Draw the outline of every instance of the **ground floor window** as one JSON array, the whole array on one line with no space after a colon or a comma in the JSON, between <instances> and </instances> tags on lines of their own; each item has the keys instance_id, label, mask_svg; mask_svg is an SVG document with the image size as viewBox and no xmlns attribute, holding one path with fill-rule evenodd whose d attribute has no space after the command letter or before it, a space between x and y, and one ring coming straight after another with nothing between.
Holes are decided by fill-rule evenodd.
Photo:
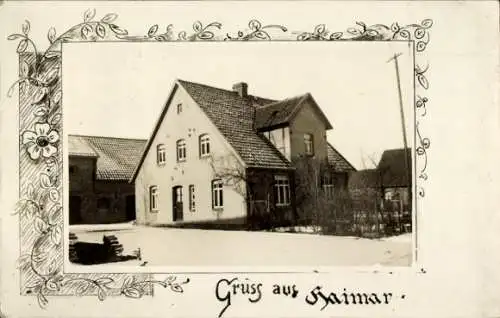
<instances>
[{"instance_id":1,"label":"ground floor window","mask_svg":"<svg viewBox=\"0 0 500 318\"><path fill-rule=\"evenodd\" d=\"M289 180L287 176L275 176L275 198L276 206L286 206L290 204L290 187Z\"/></svg>"},{"instance_id":2,"label":"ground floor window","mask_svg":"<svg viewBox=\"0 0 500 318\"><path fill-rule=\"evenodd\" d=\"M194 212L196 210L195 195L195 190L194 185L189 185L189 207L190 211Z\"/></svg>"},{"instance_id":3,"label":"ground floor window","mask_svg":"<svg viewBox=\"0 0 500 318\"><path fill-rule=\"evenodd\" d=\"M213 180L212 183L212 207L215 209L219 209L223 208L223 184L222 180Z\"/></svg>"},{"instance_id":4,"label":"ground floor window","mask_svg":"<svg viewBox=\"0 0 500 318\"><path fill-rule=\"evenodd\" d=\"M326 173L323 177L322 187L323 189L324 195L327 200L332 200L334 195L334 189L333 178L331 174L330 173Z\"/></svg>"},{"instance_id":5,"label":"ground floor window","mask_svg":"<svg viewBox=\"0 0 500 318\"><path fill-rule=\"evenodd\" d=\"M151 212L155 212L158 211L158 197L159 193L158 188L157 186L151 186L150 189L150 210Z\"/></svg>"}]
</instances>

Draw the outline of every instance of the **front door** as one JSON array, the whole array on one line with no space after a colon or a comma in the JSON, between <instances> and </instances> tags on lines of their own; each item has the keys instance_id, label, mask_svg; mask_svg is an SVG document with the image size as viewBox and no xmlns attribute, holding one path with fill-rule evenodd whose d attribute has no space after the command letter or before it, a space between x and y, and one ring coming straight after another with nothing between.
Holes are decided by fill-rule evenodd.
<instances>
[{"instance_id":1,"label":"front door","mask_svg":"<svg viewBox=\"0 0 500 318\"><path fill-rule=\"evenodd\" d=\"M127 221L131 221L136 219L135 210L135 195L130 195L126 196L126 217Z\"/></svg>"},{"instance_id":2,"label":"front door","mask_svg":"<svg viewBox=\"0 0 500 318\"><path fill-rule=\"evenodd\" d=\"M183 191L182 186L175 186L177 187L173 187L173 196L172 194L173 202L173 221L182 221L183 219Z\"/></svg>"},{"instance_id":3,"label":"front door","mask_svg":"<svg viewBox=\"0 0 500 318\"><path fill-rule=\"evenodd\" d=\"M81 197L79 196L70 196L69 199L69 223L72 224L78 224L82 222L81 211Z\"/></svg>"}]
</instances>

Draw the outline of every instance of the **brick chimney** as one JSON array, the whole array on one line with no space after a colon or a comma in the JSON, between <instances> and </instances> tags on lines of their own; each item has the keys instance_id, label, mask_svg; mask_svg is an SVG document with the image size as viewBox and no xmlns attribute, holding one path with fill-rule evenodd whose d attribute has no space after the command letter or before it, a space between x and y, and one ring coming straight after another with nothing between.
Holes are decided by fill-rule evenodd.
<instances>
[{"instance_id":1,"label":"brick chimney","mask_svg":"<svg viewBox=\"0 0 500 318\"><path fill-rule=\"evenodd\" d=\"M239 93L237 94L241 97L247 97L248 95L248 84L244 82L240 82L235 84L234 84L232 88L234 92Z\"/></svg>"}]
</instances>

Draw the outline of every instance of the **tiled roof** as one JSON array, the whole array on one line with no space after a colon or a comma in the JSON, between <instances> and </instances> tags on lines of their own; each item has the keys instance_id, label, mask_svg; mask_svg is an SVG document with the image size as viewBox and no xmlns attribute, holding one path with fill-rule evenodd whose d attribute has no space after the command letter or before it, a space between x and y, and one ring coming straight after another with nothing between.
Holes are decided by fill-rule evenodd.
<instances>
[{"instance_id":1,"label":"tiled roof","mask_svg":"<svg viewBox=\"0 0 500 318\"><path fill-rule=\"evenodd\" d=\"M276 126L288 122L291 116L294 112L307 97L307 94L298 96L269 104L263 107L259 107L256 111L255 126L256 129L263 129L263 128Z\"/></svg>"},{"instance_id":2,"label":"tiled roof","mask_svg":"<svg viewBox=\"0 0 500 318\"><path fill-rule=\"evenodd\" d=\"M234 149L248 166L257 167L290 168L290 162L271 144L254 130L254 118L256 105L262 105L273 101L254 96L241 97L235 92L195 83L179 80L179 82L193 99L202 109L219 130Z\"/></svg>"},{"instance_id":3,"label":"tiled roof","mask_svg":"<svg viewBox=\"0 0 500 318\"><path fill-rule=\"evenodd\" d=\"M97 157L96 170L96 180L113 180L128 181L132 175L136 166L140 160L146 141L142 139L131 139L108 137L69 135L68 138L70 156L82 156L86 153L91 157Z\"/></svg>"},{"instance_id":4,"label":"tiled roof","mask_svg":"<svg viewBox=\"0 0 500 318\"><path fill-rule=\"evenodd\" d=\"M92 148L88 142L86 137L80 136L79 136L72 135L68 136L68 150L69 156L95 157L99 156L98 155L96 151Z\"/></svg>"},{"instance_id":5,"label":"tiled roof","mask_svg":"<svg viewBox=\"0 0 500 318\"><path fill-rule=\"evenodd\" d=\"M340 172L346 172L353 171L357 170L334 148L330 143L328 143L327 148L328 163L333 166L335 171Z\"/></svg>"},{"instance_id":6,"label":"tiled roof","mask_svg":"<svg viewBox=\"0 0 500 318\"><path fill-rule=\"evenodd\" d=\"M381 172L382 180L384 187L405 187L411 185L411 150L409 147L406 152L406 157L407 161L405 163L405 151L403 147L399 149L393 149L384 151L377 167ZM408 182L408 177L410 177L410 182Z\"/></svg>"}]
</instances>

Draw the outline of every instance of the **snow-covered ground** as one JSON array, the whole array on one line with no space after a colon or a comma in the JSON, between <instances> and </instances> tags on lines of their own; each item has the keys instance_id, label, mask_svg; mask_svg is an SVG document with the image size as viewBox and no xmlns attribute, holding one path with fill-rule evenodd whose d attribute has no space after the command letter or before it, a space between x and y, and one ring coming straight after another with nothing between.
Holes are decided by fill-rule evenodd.
<instances>
[{"instance_id":1,"label":"snow-covered ground","mask_svg":"<svg viewBox=\"0 0 500 318\"><path fill-rule=\"evenodd\" d=\"M395 266L409 266L411 262L411 234L376 240L352 237L329 236L310 234L261 232L206 230L163 228L136 226L128 224L121 226L71 226L69 230L77 235L79 241L102 242L103 235L115 235L124 247L124 254L132 254L132 250L141 249L142 261L129 261L118 264L136 266L146 260L150 266L350 266L367 266L377 264Z\"/></svg>"}]
</instances>

